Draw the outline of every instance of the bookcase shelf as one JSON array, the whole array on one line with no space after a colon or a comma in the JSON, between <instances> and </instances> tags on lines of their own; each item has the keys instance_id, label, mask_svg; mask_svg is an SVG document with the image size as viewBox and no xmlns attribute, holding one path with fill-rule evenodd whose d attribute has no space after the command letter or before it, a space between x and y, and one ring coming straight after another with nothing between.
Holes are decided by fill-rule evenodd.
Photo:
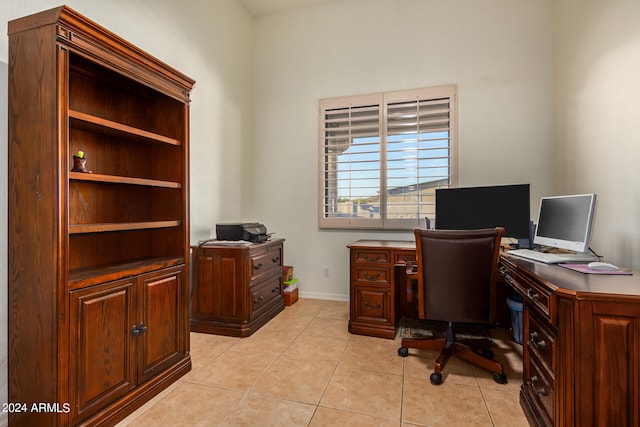
<instances>
[{"instance_id":1,"label":"bookcase shelf","mask_svg":"<svg viewBox=\"0 0 640 427\"><path fill-rule=\"evenodd\" d=\"M78 172L69 172L69 180L98 182L136 185L156 187L181 189L182 184L177 182L174 182L132 177L109 175Z\"/></svg>"},{"instance_id":2,"label":"bookcase shelf","mask_svg":"<svg viewBox=\"0 0 640 427\"><path fill-rule=\"evenodd\" d=\"M184 258L180 257L157 257L155 258L148 258L138 261L119 263L88 268L70 270L69 275L69 287L72 289L78 289L98 284L116 280L131 276L131 273L138 275L166 268L184 264Z\"/></svg>"},{"instance_id":3,"label":"bookcase shelf","mask_svg":"<svg viewBox=\"0 0 640 427\"><path fill-rule=\"evenodd\" d=\"M110 223L88 224L74 224L69 226L69 234L92 233L123 231L149 229L172 227L181 226L181 221L150 221L148 222L122 223Z\"/></svg>"},{"instance_id":4,"label":"bookcase shelf","mask_svg":"<svg viewBox=\"0 0 640 427\"><path fill-rule=\"evenodd\" d=\"M149 141L174 145L181 145L180 141L175 139L112 121L81 112L69 109L70 126L80 129L87 130L91 132L98 132L117 137L129 137L138 138Z\"/></svg>"}]
</instances>

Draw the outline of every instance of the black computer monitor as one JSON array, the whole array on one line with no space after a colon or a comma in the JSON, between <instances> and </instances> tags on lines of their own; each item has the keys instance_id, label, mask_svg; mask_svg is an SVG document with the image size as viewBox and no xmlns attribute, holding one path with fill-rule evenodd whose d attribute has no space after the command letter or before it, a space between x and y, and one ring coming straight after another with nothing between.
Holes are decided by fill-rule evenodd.
<instances>
[{"instance_id":1,"label":"black computer monitor","mask_svg":"<svg viewBox=\"0 0 640 427\"><path fill-rule=\"evenodd\" d=\"M588 252L589 244L595 210L596 194L583 194L581 195L574 195L547 197L543 197L541 201L534 243L549 246L581 252Z\"/></svg>"},{"instance_id":2,"label":"black computer monitor","mask_svg":"<svg viewBox=\"0 0 640 427\"><path fill-rule=\"evenodd\" d=\"M436 189L436 209L435 228L447 230L458 229L464 230L495 227L500 226L506 230L504 236L517 239L530 239L530 184L525 184Z\"/></svg>"}]
</instances>

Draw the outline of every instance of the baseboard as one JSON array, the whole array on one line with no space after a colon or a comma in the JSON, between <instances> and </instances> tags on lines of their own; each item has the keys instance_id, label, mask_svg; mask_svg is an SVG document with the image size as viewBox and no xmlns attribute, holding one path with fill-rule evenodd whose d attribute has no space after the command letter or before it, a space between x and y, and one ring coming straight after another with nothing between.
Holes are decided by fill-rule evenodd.
<instances>
[{"instance_id":1,"label":"baseboard","mask_svg":"<svg viewBox=\"0 0 640 427\"><path fill-rule=\"evenodd\" d=\"M349 294L334 294L326 293L310 292L306 292L301 289L299 291L299 298L315 299L320 300L338 301L343 302L349 302Z\"/></svg>"}]
</instances>

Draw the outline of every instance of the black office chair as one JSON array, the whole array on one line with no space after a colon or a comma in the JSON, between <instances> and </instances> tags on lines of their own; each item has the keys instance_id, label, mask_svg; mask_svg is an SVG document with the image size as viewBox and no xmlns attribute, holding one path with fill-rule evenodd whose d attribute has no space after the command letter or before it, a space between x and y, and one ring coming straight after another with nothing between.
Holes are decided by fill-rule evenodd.
<instances>
[{"instance_id":1,"label":"black office chair","mask_svg":"<svg viewBox=\"0 0 640 427\"><path fill-rule=\"evenodd\" d=\"M417 310L419 318L429 320L423 323L428 330L427 338L403 338L398 354L403 357L408 356L408 348L414 348L441 351L430 379L437 386L442 383L442 371L449 358L454 355L492 372L496 383L506 383L506 377L501 364L493 359L492 342L483 326L479 330L478 325L486 326L495 322L495 292L500 244L505 229L498 227L494 229L468 230L427 230L415 229L417 260ZM470 332L459 331L460 339L456 337L457 328L474 326Z\"/></svg>"}]
</instances>

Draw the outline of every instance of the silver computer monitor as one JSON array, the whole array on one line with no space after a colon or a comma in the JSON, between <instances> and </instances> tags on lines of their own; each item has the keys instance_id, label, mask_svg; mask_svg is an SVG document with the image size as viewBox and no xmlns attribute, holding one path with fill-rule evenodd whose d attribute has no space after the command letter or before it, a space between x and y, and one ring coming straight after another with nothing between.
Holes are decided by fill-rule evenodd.
<instances>
[{"instance_id":1,"label":"silver computer monitor","mask_svg":"<svg viewBox=\"0 0 640 427\"><path fill-rule=\"evenodd\" d=\"M541 199L534 244L550 246L580 252L588 252L589 244L595 210L596 194L582 194L580 195L573 195L546 197Z\"/></svg>"}]
</instances>

